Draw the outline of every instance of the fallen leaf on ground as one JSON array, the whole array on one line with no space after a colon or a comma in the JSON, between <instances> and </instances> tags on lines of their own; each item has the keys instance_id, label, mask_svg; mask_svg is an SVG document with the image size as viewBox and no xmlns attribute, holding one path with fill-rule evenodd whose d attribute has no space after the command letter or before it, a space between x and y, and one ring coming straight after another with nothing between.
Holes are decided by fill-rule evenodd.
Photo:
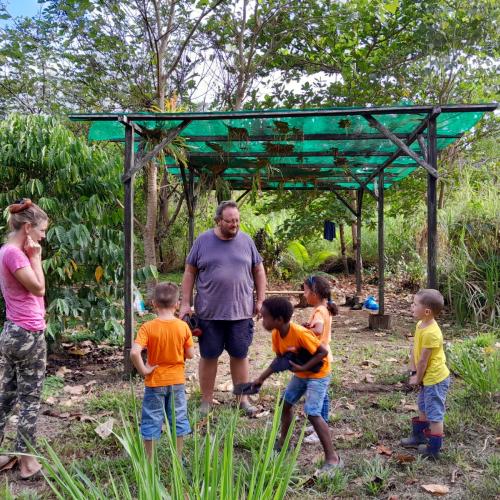
<instances>
[{"instance_id":1,"label":"fallen leaf on ground","mask_svg":"<svg viewBox=\"0 0 500 500\"><path fill-rule=\"evenodd\" d=\"M89 382L85 383L86 388L87 387L97 384L99 382L96 380L90 380Z\"/></svg>"},{"instance_id":2,"label":"fallen leaf on ground","mask_svg":"<svg viewBox=\"0 0 500 500\"><path fill-rule=\"evenodd\" d=\"M12 459L1 467L0 470L0 472L11 470L17 463L17 461L16 457L12 456Z\"/></svg>"},{"instance_id":3,"label":"fallen leaf on ground","mask_svg":"<svg viewBox=\"0 0 500 500\"><path fill-rule=\"evenodd\" d=\"M421 485L422 489L431 494L437 496L441 496L445 495L449 493L449 487L444 485L438 484L428 484L426 485Z\"/></svg>"},{"instance_id":4,"label":"fallen leaf on ground","mask_svg":"<svg viewBox=\"0 0 500 500\"><path fill-rule=\"evenodd\" d=\"M391 495L388 499L389 500L399 500L399 496L395 495Z\"/></svg>"},{"instance_id":5,"label":"fallen leaf on ground","mask_svg":"<svg viewBox=\"0 0 500 500\"><path fill-rule=\"evenodd\" d=\"M391 362L398 362L398 359L394 358L388 358L384 361Z\"/></svg>"},{"instance_id":6,"label":"fallen leaf on ground","mask_svg":"<svg viewBox=\"0 0 500 500\"><path fill-rule=\"evenodd\" d=\"M75 395L80 395L84 393L86 389L84 385L80 385L72 386L66 385L68 386L64 386L63 391L68 394Z\"/></svg>"},{"instance_id":7,"label":"fallen leaf on ground","mask_svg":"<svg viewBox=\"0 0 500 500\"><path fill-rule=\"evenodd\" d=\"M377 453L380 454L388 456L391 456L393 453L393 451L389 448L386 446L382 444L380 444L376 446Z\"/></svg>"},{"instance_id":8,"label":"fallen leaf on ground","mask_svg":"<svg viewBox=\"0 0 500 500\"><path fill-rule=\"evenodd\" d=\"M69 373L73 370L67 368L66 366L62 366L56 371L55 375L59 377L64 378L65 373Z\"/></svg>"},{"instance_id":9,"label":"fallen leaf on ground","mask_svg":"<svg viewBox=\"0 0 500 500\"><path fill-rule=\"evenodd\" d=\"M418 410L418 406L415 404L404 404L403 407L404 410L413 412L417 412Z\"/></svg>"},{"instance_id":10,"label":"fallen leaf on ground","mask_svg":"<svg viewBox=\"0 0 500 500\"><path fill-rule=\"evenodd\" d=\"M394 455L395 460L399 463L410 463L415 461L416 460L415 456L414 456L410 454L405 454L402 453Z\"/></svg>"},{"instance_id":11,"label":"fallen leaf on ground","mask_svg":"<svg viewBox=\"0 0 500 500\"><path fill-rule=\"evenodd\" d=\"M221 392L232 392L233 388L233 384L232 381L228 380L228 381L222 383L217 386L217 390Z\"/></svg>"},{"instance_id":12,"label":"fallen leaf on ground","mask_svg":"<svg viewBox=\"0 0 500 500\"><path fill-rule=\"evenodd\" d=\"M386 335L385 333L381 332L377 332L373 335L376 337L385 337Z\"/></svg>"},{"instance_id":13,"label":"fallen leaf on ground","mask_svg":"<svg viewBox=\"0 0 500 500\"><path fill-rule=\"evenodd\" d=\"M352 411L356 409L356 407L355 405L348 402L346 402L341 406L347 409Z\"/></svg>"},{"instance_id":14,"label":"fallen leaf on ground","mask_svg":"<svg viewBox=\"0 0 500 500\"><path fill-rule=\"evenodd\" d=\"M114 418L110 418L105 422L101 424L95 428L95 432L103 439L107 438L112 432L115 420Z\"/></svg>"},{"instance_id":15,"label":"fallen leaf on ground","mask_svg":"<svg viewBox=\"0 0 500 500\"><path fill-rule=\"evenodd\" d=\"M45 401L46 404L53 405L57 402L56 398L55 398L51 396L49 396Z\"/></svg>"},{"instance_id":16,"label":"fallen leaf on ground","mask_svg":"<svg viewBox=\"0 0 500 500\"><path fill-rule=\"evenodd\" d=\"M368 383L373 383L375 382L375 378L374 376L370 374L366 374L363 378L362 380L367 382Z\"/></svg>"},{"instance_id":17,"label":"fallen leaf on ground","mask_svg":"<svg viewBox=\"0 0 500 500\"><path fill-rule=\"evenodd\" d=\"M73 346L67 351L73 355L78 356L84 356L90 352L92 350L88 348L82 348L82 349L75 346Z\"/></svg>"},{"instance_id":18,"label":"fallen leaf on ground","mask_svg":"<svg viewBox=\"0 0 500 500\"><path fill-rule=\"evenodd\" d=\"M417 479L413 478L410 478L405 481L406 486L407 485L412 485L416 483L417 483Z\"/></svg>"},{"instance_id":19,"label":"fallen leaf on ground","mask_svg":"<svg viewBox=\"0 0 500 500\"><path fill-rule=\"evenodd\" d=\"M266 410L259 413L255 414L255 418L262 418L269 415L270 413L270 411L268 410Z\"/></svg>"},{"instance_id":20,"label":"fallen leaf on ground","mask_svg":"<svg viewBox=\"0 0 500 500\"><path fill-rule=\"evenodd\" d=\"M361 363L363 367L364 366L373 366L377 367L381 365L380 364L378 361L369 359L370 360L365 360Z\"/></svg>"}]
</instances>

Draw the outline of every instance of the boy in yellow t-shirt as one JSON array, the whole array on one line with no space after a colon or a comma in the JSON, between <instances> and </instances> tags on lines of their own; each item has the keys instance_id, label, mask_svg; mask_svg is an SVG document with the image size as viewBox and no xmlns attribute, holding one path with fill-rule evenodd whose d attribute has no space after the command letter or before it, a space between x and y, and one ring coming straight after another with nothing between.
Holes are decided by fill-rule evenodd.
<instances>
[{"instance_id":1,"label":"boy in yellow t-shirt","mask_svg":"<svg viewBox=\"0 0 500 500\"><path fill-rule=\"evenodd\" d=\"M450 373L446 365L446 359L443 347L443 337L440 329L435 319L442 309L444 305L443 297L439 291L432 289L423 289L416 294L412 306L413 315L418 321L416 328L413 345L410 356L410 384L420 386L418 400L419 416L412 419L412 436L401 441L402 446L417 448L419 453L425 457L436 459L442 446L443 432L443 423L445 412L445 402L450 383Z\"/></svg>"},{"instance_id":2,"label":"boy in yellow t-shirt","mask_svg":"<svg viewBox=\"0 0 500 500\"><path fill-rule=\"evenodd\" d=\"M177 285L167 282L156 285L153 295L153 303L158 315L156 319L144 323L140 328L131 350L130 357L139 374L145 377L145 390L142 409L141 431L148 459L152 459L155 440L160 438L165 413L172 430L172 398L175 411L175 423L177 454L182 457L183 439L191 430L187 414L187 405L185 393L185 359L193 358L194 354L192 335L187 323L175 317L175 311L178 305L179 291ZM147 362L145 365L140 352L147 348Z\"/></svg>"},{"instance_id":3,"label":"boy in yellow t-shirt","mask_svg":"<svg viewBox=\"0 0 500 500\"><path fill-rule=\"evenodd\" d=\"M304 412L319 437L325 453L325 463L317 473L329 473L343 466L343 462L334 449L327 424L321 415L324 398L330 379L330 364L327 358L327 351L321 344L320 339L311 331L297 324L290 321L293 313L293 306L287 299L280 297L270 297L263 302L261 313L264 328L272 333L272 347L277 356L282 356L289 352L297 352L301 349L307 350L312 356L305 364L299 365L290 361L291 368L294 374L286 389L283 397L284 401L281 419L281 435L276 444L276 450L280 450L286 438L293 416L293 407L305 394ZM252 384L259 388L263 383L274 371L271 364ZM322 360L322 364L318 372L310 370Z\"/></svg>"}]
</instances>

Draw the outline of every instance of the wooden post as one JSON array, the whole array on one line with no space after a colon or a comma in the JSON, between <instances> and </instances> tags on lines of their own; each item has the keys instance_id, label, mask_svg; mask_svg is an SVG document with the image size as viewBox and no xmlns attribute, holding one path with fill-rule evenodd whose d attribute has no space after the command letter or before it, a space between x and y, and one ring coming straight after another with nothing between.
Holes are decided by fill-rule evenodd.
<instances>
[{"instance_id":1,"label":"wooden post","mask_svg":"<svg viewBox=\"0 0 500 500\"><path fill-rule=\"evenodd\" d=\"M429 173L427 176L427 216L428 248L427 271L427 284L428 288L437 288L437 178ZM437 171L437 150L436 127L436 117L430 118L428 129L428 144L427 151L429 164Z\"/></svg>"},{"instance_id":2,"label":"wooden post","mask_svg":"<svg viewBox=\"0 0 500 500\"><path fill-rule=\"evenodd\" d=\"M134 228L133 224L134 184L134 174L130 175L134 166L134 130L131 125L125 124L125 148L124 171L124 321L124 376L129 377L133 372L133 366L130 360L130 352L132 345L134 326L133 295L133 269L134 265L133 260L133 238Z\"/></svg>"},{"instance_id":3,"label":"wooden post","mask_svg":"<svg viewBox=\"0 0 500 500\"><path fill-rule=\"evenodd\" d=\"M385 315L385 250L384 227L384 172L383 170L379 173L378 180L378 251L378 297L379 309L378 314L371 314L369 317L369 328L376 330L390 328L390 315Z\"/></svg>"},{"instance_id":4,"label":"wooden post","mask_svg":"<svg viewBox=\"0 0 500 500\"><path fill-rule=\"evenodd\" d=\"M363 189L358 189L356 193L357 195L357 200L356 229L356 297L361 295L362 280L361 257L361 233L362 215L362 211Z\"/></svg>"}]
</instances>

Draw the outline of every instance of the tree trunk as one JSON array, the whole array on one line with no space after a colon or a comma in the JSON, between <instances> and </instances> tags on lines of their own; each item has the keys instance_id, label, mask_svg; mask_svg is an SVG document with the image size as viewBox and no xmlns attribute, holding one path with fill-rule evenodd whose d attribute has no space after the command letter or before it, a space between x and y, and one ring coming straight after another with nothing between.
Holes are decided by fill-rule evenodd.
<instances>
[{"instance_id":1,"label":"tree trunk","mask_svg":"<svg viewBox=\"0 0 500 500\"><path fill-rule=\"evenodd\" d=\"M340 222L339 227L339 233L341 249L341 256L344 269L344 274L347 275L349 274L349 270L348 265L346 253L346 244L345 239L344 224Z\"/></svg>"}]
</instances>

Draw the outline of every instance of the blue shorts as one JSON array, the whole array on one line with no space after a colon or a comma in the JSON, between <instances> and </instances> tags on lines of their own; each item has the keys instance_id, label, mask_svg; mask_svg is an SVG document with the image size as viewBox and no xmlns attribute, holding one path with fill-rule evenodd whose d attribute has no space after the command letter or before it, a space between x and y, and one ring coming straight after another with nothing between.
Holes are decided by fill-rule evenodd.
<instances>
[{"instance_id":1,"label":"blue shorts","mask_svg":"<svg viewBox=\"0 0 500 500\"><path fill-rule=\"evenodd\" d=\"M202 331L199 341L200 354L202 358L211 359L218 358L225 349L231 357L242 359L247 357L249 348L253 339L254 323L252 318L239 320L207 320L199 319L199 325Z\"/></svg>"},{"instance_id":2,"label":"blue shorts","mask_svg":"<svg viewBox=\"0 0 500 500\"><path fill-rule=\"evenodd\" d=\"M325 395L328 389L331 376L320 378L301 378L294 375L285 390L284 396L283 397L285 401L291 405L295 405L305 393L305 398L304 411L307 416L321 416L322 412Z\"/></svg>"},{"instance_id":3,"label":"blue shorts","mask_svg":"<svg viewBox=\"0 0 500 500\"><path fill-rule=\"evenodd\" d=\"M450 377L448 377L441 382L437 384L421 387L418 397L418 407L420 411L426 415L428 421L433 422L440 422L444 421L446 396L450 385Z\"/></svg>"},{"instance_id":4,"label":"blue shorts","mask_svg":"<svg viewBox=\"0 0 500 500\"><path fill-rule=\"evenodd\" d=\"M144 440L156 440L160 438L165 415L166 413L170 427L172 427L172 394L175 411L175 417L176 435L179 437L191 433L191 429L188 418L187 409L187 402L185 392L184 384L156 387L145 387L142 410L141 429L141 435Z\"/></svg>"}]
</instances>

